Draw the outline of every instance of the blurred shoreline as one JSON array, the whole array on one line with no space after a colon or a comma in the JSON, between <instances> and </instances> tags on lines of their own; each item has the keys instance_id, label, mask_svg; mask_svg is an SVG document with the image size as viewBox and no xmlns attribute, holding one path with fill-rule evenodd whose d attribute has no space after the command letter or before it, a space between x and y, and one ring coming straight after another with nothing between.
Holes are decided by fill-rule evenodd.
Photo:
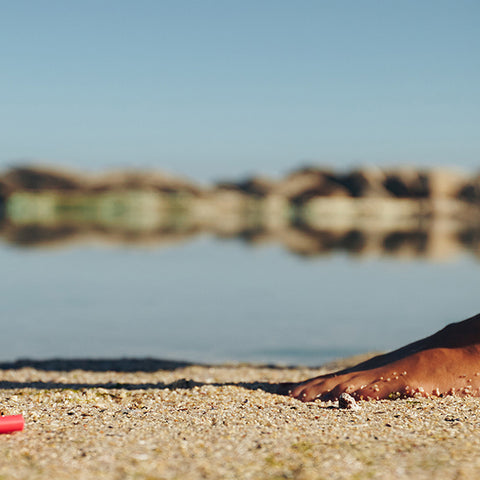
<instances>
[{"instance_id":1,"label":"blurred shoreline","mask_svg":"<svg viewBox=\"0 0 480 480\"><path fill-rule=\"evenodd\" d=\"M0 236L5 242L22 247L56 247L93 241L111 244L160 246L188 241L201 234L208 234L221 239L238 238L250 245L274 243L297 255L307 256L328 255L338 251L357 256L384 256L404 258L426 258L434 261L448 259L466 252L480 257L480 177L467 175L447 169L418 170L411 168L381 170L376 168L360 169L342 173L316 167L299 168L278 181L262 177L253 177L237 182L221 182L208 186L201 186L183 178L171 176L157 171L118 171L93 176L54 168L36 166L13 168L0 175Z\"/></svg>"}]
</instances>

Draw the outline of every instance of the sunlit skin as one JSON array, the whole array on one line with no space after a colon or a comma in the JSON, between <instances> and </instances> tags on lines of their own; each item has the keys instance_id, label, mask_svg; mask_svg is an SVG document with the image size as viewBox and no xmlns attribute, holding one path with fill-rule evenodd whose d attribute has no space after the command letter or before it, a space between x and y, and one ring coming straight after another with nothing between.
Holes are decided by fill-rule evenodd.
<instances>
[{"instance_id":1,"label":"sunlit skin","mask_svg":"<svg viewBox=\"0 0 480 480\"><path fill-rule=\"evenodd\" d=\"M283 390L291 396L305 402L312 401L318 398L323 400L336 399L345 391L357 399L382 399L421 396L469 395L480 396L480 314L458 323L451 324L432 335L384 355L380 355L354 366L334 373L313 378L297 384L285 384Z\"/></svg>"}]
</instances>

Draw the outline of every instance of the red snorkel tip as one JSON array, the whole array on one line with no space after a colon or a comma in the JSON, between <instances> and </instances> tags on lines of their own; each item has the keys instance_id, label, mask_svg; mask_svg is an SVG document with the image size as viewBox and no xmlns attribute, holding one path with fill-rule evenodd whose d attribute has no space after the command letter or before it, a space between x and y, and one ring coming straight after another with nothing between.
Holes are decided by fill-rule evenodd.
<instances>
[{"instance_id":1,"label":"red snorkel tip","mask_svg":"<svg viewBox=\"0 0 480 480\"><path fill-rule=\"evenodd\" d=\"M11 433L23 430L25 423L23 415L12 415L8 416L0 416L0 434L7 433Z\"/></svg>"}]
</instances>

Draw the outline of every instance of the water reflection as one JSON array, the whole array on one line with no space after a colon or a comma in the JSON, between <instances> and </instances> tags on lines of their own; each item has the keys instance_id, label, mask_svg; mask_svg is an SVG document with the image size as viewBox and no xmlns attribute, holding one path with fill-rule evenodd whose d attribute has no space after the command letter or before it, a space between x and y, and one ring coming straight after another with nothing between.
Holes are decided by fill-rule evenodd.
<instances>
[{"instance_id":1,"label":"water reflection","mask_svg":"<svg viewBox=\"0 0 480 480\"><path fill-rule=\"evenodd\" d=\"M436 170L427 172L405 169L386 171L367 169L338 174L319 168L301 168L276 181L256 177L240 182L223 182L207 187L156 172L120 172L94 176L37 167L13 169L0 177L0 236L8 243L23 247L56 247L89 242L125 245L169 245L184 242L204 234L223 239L242 239L247 245L278 244L296 255L316 256L342 252L357 256L381 256L438 260L450 258L463 251L479 256L480 228L480 179L462 176L452 171Z\"/></svg>"},{"instance_id":2,"label":"water reflection","mask_svg":"<svg viewBox=\"0 0 480 480\"><path fill-rule=\"evenodd\" d=\"M246 224L235 220L228 228L220 221L218 225L212 224L205 226L189 224L186 218L180 217L173 221L157 225L146 230L129 228L120 221L115 225L103 224L93 221L63 218L53 222L34 221L19 224L5 219L0 224L0 237L7 243L20 247L55 247L59 248L82 244L98 243L122 246L151 246L158 247L184 243L202 235L208 234L220 239L238 239L251 246L270 244L279 244L287 251L300 256L317 256L344 253L354 256L423 259L438 261L454 258L458 254L467 253L480 258L480 226L466 222L447 222L443 219L418 219L417 223L406 226L377 223L373 226L370 221L364 225L357 220L354 224L328 228L315 228L305 222L299 221L273 228L260 224Z\"/></svg>"},{"instance_id":3,"label":"water reflection","mask_svg":"<svg viewBox=\"0 0 480 480\"><path fill-rule=\"evenodd\" d=\"M478 191L462 182L443 190L428 177L411 174L408 178L380 177L345 176L337 180L320 171L303 171L276 183L256 180L237 184L223 184L201 189L160 177L131 175L89 181L29 171L0 182L0 226L3 305L2 338L15 340L2 343L0 358L6 361L21 358L92 358L151 357L200 362L239 360L316 364L337 357L373 350L386 350L433 332L447 323L478 313L478 264L469 260L480 256L480 218L478 214ZM88 248L95 243L128 248ZM274 248L238 248L240 244L250 247L268 245ZM368 263L355 260L373 257ZM438 263L446 259L458 259L454 262ZM165 245L179 245L166 250Z\"/></svg>"}]
</instances>

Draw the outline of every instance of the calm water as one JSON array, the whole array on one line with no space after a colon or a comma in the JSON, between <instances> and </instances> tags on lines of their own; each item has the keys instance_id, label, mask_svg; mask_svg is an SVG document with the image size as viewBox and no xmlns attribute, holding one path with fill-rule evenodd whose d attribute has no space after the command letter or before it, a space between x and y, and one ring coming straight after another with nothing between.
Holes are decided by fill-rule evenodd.
<instances>
[{"instance_id":1,"label":"calm water","mask_svg":"<svg viewBox=\"0 0 480 480\"><path fill-rule=\"evenodd\" d=\"M480 263L471 256L460 256L449 262L435 263L424 260L401 260L393 258L356 258L341 253L313 258L301 258L277 246L251 247L238 240L223 240L201 237L181 245L154 248L88 245L70 246L59 249L20 248L6 244L0 245L0 260L2 267L1 339L0 360L12 360L23 358L87 358L152 357L203 362L246 361L317 365L329 359L372 350L386 350L429 333L451 321L459 320L480 311Z\"/></svg>"}]
</instances>

